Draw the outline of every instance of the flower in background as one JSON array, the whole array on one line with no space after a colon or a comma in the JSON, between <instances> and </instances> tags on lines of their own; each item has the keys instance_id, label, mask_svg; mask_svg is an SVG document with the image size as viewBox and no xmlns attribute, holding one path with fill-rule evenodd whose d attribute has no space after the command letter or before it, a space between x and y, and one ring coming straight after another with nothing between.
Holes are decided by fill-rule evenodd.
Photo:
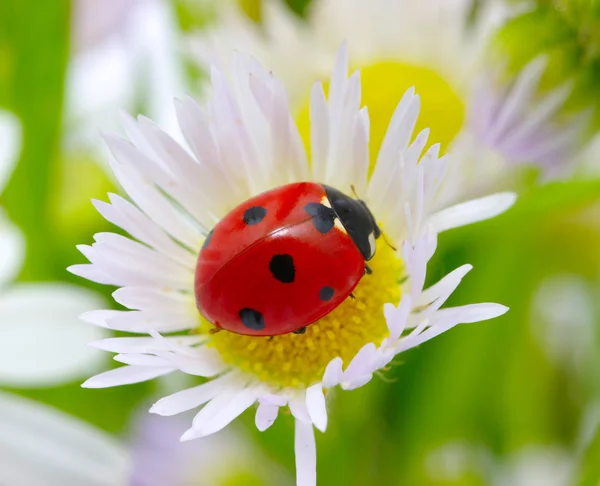
<instances>
[{"instance_id":1,"label":"flower in background","mask_svg":"<svg viewBox=\"0 0 600 486\"><path fill-rule=\"evenodd\" d=\"M16 387L47 386L75 380L97 370L103 360L101 354L82 347L83 343L106 336L106 331L92 329L78 322L77 315L92 306L102 305L104 301L94 293L76 286L58 283L14 283L25 257L25 241L19 229L11 223L0 207L0 384ZM20 154L21 146L21 126L15 116L0 109L0 192L8 180Z\"/></svg>"},{"instance_id":2,"label":"flower in background","mask_svg":"<svg viewBox=\"0 0 600 486\"><path fill-rule=\"evenodd\" d=\"M10 485L45 486L124 486L128 484L130 464L126 450L116 439L86 423L51 407L1 391L0 399L0 484Z\"/></svg>"},{"instance_id":3,"label":"flower in background","mask_svg":"<svg viewBox=\"0 0 600 486\"><path fill-rule=\"evenodd\" d=\"M488 46L495 31L511 14L502 2L481 2L477 10L473 12L473 2L466 0L389 1L329 0L314 2L305 23L296 18L279 2L267 0L264 5L262 23L258 25L246 18L240 10L232 7L222 9L221 20L210 29L200 31L191 37L192 49L198 59L211 63L229 64L229 50L240 47L254 54L273 70L290 91L292 110L301 127L307 126L309 87L314 80L328 77L335 50L341 41L348 40L351 54L350 66L361 69L363 76L363 98L370 111L372 161L382 143L387 121L400 96L411 85L424 97L418 128L430 127L432 139L440 142L442 152L456 153L449 170L455 181L450 192L442 196L450 202L486 193L493 187L515 187L516 168L526 163L539 167L542 172L556 171L557 166L572 163L572 154L579 147L578 138L583 124L559 123L556 116L569 92L566 86L547 96L538 96L537 83L545 64L539 59L522 71L514 81L488 73L499 72L498 67L491 64Z\"/></svg>"},{"instance_id":4,"label":"flower in background","mask_svg":"<svg viewBox=\"0 0 600 486\"><path fill-rule=\"evenodd\" d=\"M575 274L571 275L562 274L546 278L537 289L531 304L531 323L533 334L538 340L544 351L554 364L561 369L577 373L580 377L588 375L595 381L598 354L595 317L595 295L598 291L582 277Z\"/></svg>"},{"instance_id":5,"label":"flower in background","mask_svg":"<svg viewBox=\"0 0 600 486\"><path fill-rule=\"evenodd\" d=\"M152 335L148 337L122 337L95 342L94 347L119 354L114 359L127 365L88 379L84 387L106 387L140 382L177 371L206 378L207 382L159 400L151 409L154 414L173 415L202 406L182 440L191 440L216 433L257 402L256 426L263 431L273 424L281 407L289 407L296 423L297 484L310 486L316 483L316 456L313 426L324 432L327 425L325 390L337 387L348 390L365 385L399 353L416 346L461 323L471 323L499 316L508 310L499 304L476 304L440 309L472 266L463 265L424 291L427 263L436 250L437 232L495 216L513 205L514 194L502 193L450 207L439 207L436 195L443 184L449 157L439 155L439 143L425 150L430 130L423 129L411 143L420 108L420 97L408 89L394 112L373 169L369 175L369 116L366 108L360 108L361 74L357 71L348 78L348 51L340 48L326 98L322 83L314 83L311 99L311 164L290 113L283 84L253 59L237 55L232 90L219 70L212 68L212 94L206 113L190 98L176 104L181 129L190 150L184 148L146 118L123 118L131 142L112 136L105 137L114 157L111 163L115 175L134 203L110 194L110 203L94 202L105 218L127 231L137 241L112 233L95 234L95 244L78 247L91 263L70 267L71 272L99 283L119 286L114 299L131 310L101 310L85 313L84 320L103 328ZM266 337L243 336L228 332L210 333L211 326L199 316L194 299L194 274L198 253L211 228L234 207L256 194L287 183L312 179L347 191L353 186L377 216L387 236L400 251L381 243L372 261L373 276L362 279L354 294L331 313L307 328L306 333ZM184 330L193 331L187 335L162 336Z\"/></svg>"},{"instance_id":6,"label":"flower in background","mask_svg":"<svg viewBox=\"0 0 600 486\"><path fill-rule=\"evenodd\" d=\"M120 109L140 109L164 125L176 129L176 120L171 101L183 88L182 67L178 55L176 22L168 2L161 0L111 0L98 2L93 0L78 0L73 3L72 39L72 55L68 66L66 90L66 136L63 142L67 150L98 149L97 137L98 129L114 128L114 113Z\"/></svg>"},{"instance_id":7,"label":"flower in background","mask_svg":"<svg viewBox=\"0 0 600 486\"><path fill-rule=\"evenodd\" d=\"M7 393L0 393L0 484L19 486L163 486L207 485L214 486L257 484L268 486L284 486L294 483L287 474L253 448L249 439L239 430L229 430L224 434L189 443L177 443L177 438L186 425L181 419L161 420L151 416L137 417L127 440L123 441L89 424L46 405Z\"/></svg>"},{"instance_id":8,"label":"flower in background","mask_svg":"<svg viewBox=\"0 0 600 486\"><path fill-rule=\"evenodd\" d=\"M284 486L293 484L293 480L287 472L261 455L252 442L241 430L233 427L217 435L207 437L202 440L189 442L179 442L178 439L188 426L188 418L181 416L167 419L145 414L138 417L132 433L132 440L129 448L132 466L129 484L133 486L196 485L205 485L215 486L237 484L241 486L249 484L259 484L265 486Z\"/></svg>"},{"instance_id":9,"label":"flower in background","mask_svg":"<svg viewBox=\"0 0 600 486\"><path fill-rule=\"evenodd\" d=\"M466 479L478 478L477 484L487 484L493 486L567 486L573 483L576 462L573 454L558 446L551 446L533 445L518 449L505 457L495 457L491 451L480 445L457 441L448 443L430 452L426 459L426 469L429 478L437 483L462 484Z\"/></svg>"}]
</instances>

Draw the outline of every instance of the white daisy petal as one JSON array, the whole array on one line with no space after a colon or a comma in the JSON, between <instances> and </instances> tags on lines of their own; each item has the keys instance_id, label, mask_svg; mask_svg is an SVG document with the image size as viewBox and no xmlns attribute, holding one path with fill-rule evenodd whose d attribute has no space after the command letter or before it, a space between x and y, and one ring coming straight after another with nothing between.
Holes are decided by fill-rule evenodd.
<instances>
[{"instance_id":1,"label":"white daisy petal","mask_svg":"<svg viewBox=\"0 0 600 486\"><path fill-rule=\"evenodd\" d=\"M193 423L193 428L187 431L182 437L183 441L207 436L217 432L225 427L252 405L256 402L257 398L255 391L250 388L245 388L240 391L235 390L225 391L218 395L209 402L204 407L195 417Z\"/></svg>"},{"instance_id":2,"label":"white daisy petal","mask_svg":"<svg viewBox=\"0 0 600 486\"><path fill-rule=\"evenodd\" d=\"M100 201L92 200L93 204L101 215L109 221L125 230L140 241L147 244L165 255L186 266L194 267L195 259L193 254L181 246L177 244L162 231L160 227L153 222L137 208L129 202L118 196L110 194L111 204Z\"/></svg>"},{"instance_id":3,"label":"white daisy petal","mask_svg":"<svg viewBox=\"0 0 600 486\"><path fill-rule=\"evenodd\" d=\"M466 264L454 270L438 282L421 293L419 298L416 303L416 306L424 306L432 303L437 300L438 302L437 308L439 308L458 286L465 275L473 268L472 265Z\"/></svg>"},{"instance_id":4,"label":"white daisy petal","mask_svg":"<svg viewBox=\"0 0 600 486\"><path fill-rule=\"evenodd\" d=\"M412 299L410 295L404 295L402 298L400 303L397 308L392 304L389 303L384 305L384 313L387 325L390 331L390 335L389 339L393 341L398 339L402 334L406 328L409 315L412 310Z\"/></svg>"},{"instance_id":5,"label":"white daisy petal","mask_svg":"<svg viewBox=\"0 0 600 486\"><path fill-rule=\"evenodd\" d=\"M311 423L307 423L300 420L295 420L295 444L296 466L296 476L297 486L316 486L317 482L316 475L316 447L313 426Z\"/></svg>"},{"instance_id":6,"label":"white daisy petal","mask_svg":"<svg viewBox=\"0 0 600 486\"><path fill-rule=\"evenodd\" d=\"M306 401L306 391L302 390L296 394L289 402L289 407L292 414L296 419L308 423L312 423L312 422L308 409Z\"/></svg>"},{"instance_id":7,"label":"white daisy petal","mask_svg":"<svg viewBox=\"0 0 600 486\"><path fill-rule=\"evenodd\" d=\"M315 384L308 388L306 392L306 403L309 415L313 423L321 432L325 432L327 425L327 413L325 397L323 393L323 389L321 384Z\"/></svg>"},{"instance_id":8,"label":"white daisy petal","mask_svg":"<svg viewBox=\"0 0 600 486\"><path fill-rule=\"evenodd\" d=\"M275 421L278 415L279 409L280 407L264 401L260 401L256 412L255 421L257 429L262 432L269 428Z\"/></svg>"},{"instance_id":9,"label":"white daisy petal","mask_svg":"<svg viewBox=\"0 0 600 486\"><path fill-rule=\"evenodd\" d=\"M178 309L177 313L160 312L124 311L91 311L81 316L82 319L95 325L119 331L123 331L137 333L147 333L151 330L162 332L173 332L195 328L198 324L198 317L182 309Z\"/></svg>"},{"instance_id":10,"label":"white daisy petal","mask_svg":"<svg viewBox=\"0 0 600 486\"><path fill-rule=\"evenodd\" d=\"M173 367L165 367L161 366L157 367L141 366L124 366L119 368L102 373L91 378L81 385L85 388L103 388L137 383L147 381L172 372L177 369Z\"/></svg>"},{"instance_id":11,"label":"white daisy petal","mask_svg":"<svg viewBox=\"0 0 600 486\"><path fill-rule=\"evenodd\" d=\"M193 312L195 309L195 303L194 299L191 295L161 288L137 287L122 287L114 292L113 296L116 302L132 310L153 311L164 311L168 310L176 312L183 307L189 307Z\"/></svg>"},{"instance_id":12,"label":"white daisy petal","mask_svg":"<svg viewBox=\"0 0 600 486\"><path fill-rule=\"evenodd\" d=\"M492 218L504 212L512 206L516 200L516 194L508 192L506 193L500 193L458 204L440 211L430 217L428 223L439 233L454 228L481 221Z\"/></svg>"},{"instance_id":13,"label":"white daisy petal","mask_svg":"<svg viewBox=\"0 0 600 486\"><path fill-rule=\"evenodd\" d=\"M317 81L313 86L311 93L310 115L311 125L311 158L313 177L316 180L325 180L325 173L329 148L329 112L322 84Z\"/></svg>"},{"instance_id":14,"label":"white daisy petal","mask_svg":"<svg viewBox=\"0 0 600 486\"><path fill-rule=\"evenodd\" d=\"M372 365L377 349L374 343L366 343L359 351L350 363L344 372L343 377L343 383L352 383L353 381L361 379L372 372Z\"/></svg>"},{"instance_id":15,"label":"white daisy petal","mask_svg":"<svg viewBox=\"0 0 600 486\"><path fill-rule=\"evenodd\" d=\"M193 388L187 389L173 394L163 398L154 404L150 410L151 413L166 416L174 415L197 407L211 400L215 397L235 384L239 377L235 374L230 373Z\"/></svg>"},{"instance_id":16,"label":"white daisy petal","mask_svg":"<svg viewBox=\"0 0 600 486\"><path fill-rule=\"evenodd\" d=\"M328 364L326 368L323 376L322 385L325 388L330 388L339 384L340 384L343 374L342 365L343 367L343 362L340 357L336 357Z\"/></svg>"},{"instance_id":17,"label":"white daisy petal","mask_svg":"<svg viewBox=\"0 0 600 486\"><path fill-rule=\"evenodd\" d=\"M161 351L165 351L169 349L167 345L160 342L151 337L124 337L122 338L110 338L92 342L88 344L97 349L118 353L155 353ZM183 346L192 346L206 341L206 336L197 335L193 336L180 336L165 338L170 342Z\"/></svg>"}]
</instances>

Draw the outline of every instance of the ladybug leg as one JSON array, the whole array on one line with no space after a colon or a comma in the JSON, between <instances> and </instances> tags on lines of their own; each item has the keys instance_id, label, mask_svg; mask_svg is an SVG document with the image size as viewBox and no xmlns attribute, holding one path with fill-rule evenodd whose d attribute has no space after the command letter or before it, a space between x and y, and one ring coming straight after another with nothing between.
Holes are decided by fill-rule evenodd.
<instances>
[{"instance_id":1,"label":"ladybug leg","mask_svg":"<svg viewBox=\"0 0 600 486\"><path fill-rule=\"evenodd\" d=\"M367 275L367 274L370 275L373 273L372 270L369 265L365 263L365 267L364 274Z\"/></svg>"},{"instance_id":2,"label":"ladybug leg","mask_svg":"<svg viewBox=\"0 0 600 486\"><path fill-rule=\"evenodd\" d=\"M302 327L304 328L301 328L295 331L292 332L295 334L304 334L306 331L306 327Z\"/></svg>"},{"instance_id":3,"label":"ladybug leg","mask_svg":"<svg viewBox=\"0 0 600 486\"><path fill-rule=\"evenodd\" d=\"M351 299L355 299L356 298L354 294L352 293L350 293L349 296Z\"/></svg>"},{"instance_id":4,"label":"ladybug leg","mask_svg":"<svg viewBox=\"0 0 600 486\"><path fill-rule=\"evenodd\" d=\"M210 334L213 335L217 333L222 331L222 328L218 327L213 327L215 328L211 328L209 331Z\"/></svg>"}]
</instances>

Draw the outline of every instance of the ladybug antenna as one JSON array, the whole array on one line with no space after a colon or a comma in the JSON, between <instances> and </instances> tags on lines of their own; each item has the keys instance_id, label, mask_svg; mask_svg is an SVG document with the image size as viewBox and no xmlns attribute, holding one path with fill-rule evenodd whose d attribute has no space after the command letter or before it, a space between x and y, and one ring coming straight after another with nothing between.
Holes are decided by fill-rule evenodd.
<instances>
[{"instance_id":1,"label":"ladybug antenna","mask_svg":"<svg viewBox=\"0 0 600 486\"><path fill-rule=\"evenodd\" d=\"M360 200L360 198L357 193L355 188L354 184L351 184L350 187L353 194L356 199Z\"/></svg>"},{"instance_id":2,"label":"ladybug antenna","mask_svg":"<svg viewBox=\"0 0 600 486\"><path fill-rule=\"evenodd\" d=\"M390 242L386 236L386 234L382 231L381 230L381 235L384 241L393 251L397 251L397 248L393 245Z\"/></svg>"}]
</instances>

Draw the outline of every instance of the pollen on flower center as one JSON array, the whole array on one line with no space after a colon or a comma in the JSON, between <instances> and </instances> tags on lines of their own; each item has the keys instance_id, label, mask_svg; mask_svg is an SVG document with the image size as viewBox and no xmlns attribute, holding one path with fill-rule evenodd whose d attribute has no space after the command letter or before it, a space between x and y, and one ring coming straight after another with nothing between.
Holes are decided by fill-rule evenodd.
<instances>
[{"instance_id":1,"label":"pollen on flower center","mask_svg":"<svg viewBox=\"0 0 600 486\"><path fill-rule=\"evenodd\" d=\"M209 345L217 349L225 361L239 369L256 375L261 381L284 387L308 386L321 379L326 366L333 358L340 356L346 365L366 343L373 342L379 345L389 333L383 313L384 304L390 302L396 304L400 301L400 280L402 276L402 264L398 253L379 241L376 256L369 262L374 274L364 276L354 291L355 299L349 298L328 315L308 327L305 334L288 334L272 337L244 336L225 331L212 335ZM202 326L202 331L209 329L207 324Z\"/></svg>"},{"instance_id":2,"label":"pollen on flower center","mask_svg":"<svg viewBox=\"0 0 600 486\"><path fill-rule=\"evenodd\" d=\"M464 122L465 110L463 102L444 78L429 68L393 61L385 61L366 66L357 66L361 72L362 105L368 107L370 122L370 150L371 170L373 168L390 120L397 105L406 90L414 86L421 97L421 108L414 134L425 128L430 128L429 140L440 144L442 153L459 132ZM307 145L310 137L309 98L307 94L307 102L301 107L296 116L297 122L303 139Z\"/></svg>"}]
</instances>

